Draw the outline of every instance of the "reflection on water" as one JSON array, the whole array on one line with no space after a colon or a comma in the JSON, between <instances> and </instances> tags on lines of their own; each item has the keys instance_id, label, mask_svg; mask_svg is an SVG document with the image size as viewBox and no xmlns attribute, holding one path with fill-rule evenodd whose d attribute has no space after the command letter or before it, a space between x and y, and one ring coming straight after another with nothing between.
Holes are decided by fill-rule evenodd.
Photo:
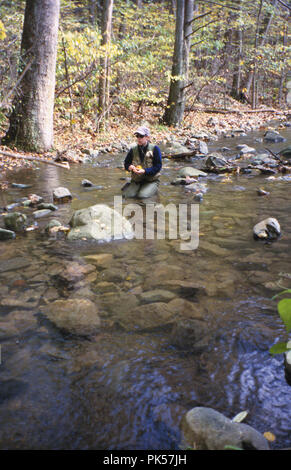
<instances>
[{"instance_id":1,"label":"reflection on water","mask_svg":"<svg viewBox=\"0 0 291 470\"><path fill-rule=\"evenodd\" d=\"M212 407L231 418L243 409L249 411L246 422L262 432L271 431L277 436L272 448L290 447L290 388L285 381L282 356L271 357L267 351L273 343L284 338L284 330L271 297L282 289L291 287L290 257L289 182L271 182L264 177L236 176L229 182L223 182L221 177L207 178L209 189L200 207L199 248L194 251L180 251L180 240L136 240L99 244L82 242L68 243L63 239L49 239L41 232L48 219L39 220L40 230L17 236L17 240L0 243L1 308L0 313L1 368L0 399L0 448L9 449L178 449L180 441L180 423L184 413L195 406ZM30 189L14 189L2 194L1 207L33 192L51 202L52 190L59 185L68 187L73 195L73 203L61 205L53 216L67 224L74 210L98 203L105 203L113 207L113 197L124 183L121 168L122 156L111 156L96 169L86 165L73 167L70 172L47 166L34 172L24 171L10 177L11 181L33 184ZM184 299L183 309L176 314L186 318L193 309L205 318L204 346L200 351L176 339L169 324L159 329L136 329L140 322L139 312L151 312L143 292L152 293L158 288L160 292L158 301L166 303ZM98 307L102 323L101 332L90 338L62 334L41 312L41 305L68 298L84 298L92 300ZM177 162L166 162L160 187L159 201L163 204L193 202L192 195L183 188L168 184L180 166ZM268 244L253 241L252 234L253 225L269 215L279 219L283 235L276 243ZM86 254L111 254L103 266L92 266ZM83 178L104 186L103 190L88 191L80 186ZM269 197L257 197L256 190L260 186L271 192Z\"/></svg>"}]
</instances>

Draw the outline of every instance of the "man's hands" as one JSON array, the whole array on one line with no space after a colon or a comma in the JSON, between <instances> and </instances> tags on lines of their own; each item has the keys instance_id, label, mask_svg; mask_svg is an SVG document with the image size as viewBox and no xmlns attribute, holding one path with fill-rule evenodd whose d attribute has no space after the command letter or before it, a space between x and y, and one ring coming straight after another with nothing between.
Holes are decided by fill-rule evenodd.
<instances>
[{"instance_id":1,"label":"man's hands","mask_svg":"<svg viewBox=\"0 0 291 470\"><path fill-rule=\"evenodd\" d=\"M146 171L142 168L137 167L133 165L130 165L128 168L129 171L131 171L136 174L144 174L145 172Z\"/></svg>"}]
</instances>

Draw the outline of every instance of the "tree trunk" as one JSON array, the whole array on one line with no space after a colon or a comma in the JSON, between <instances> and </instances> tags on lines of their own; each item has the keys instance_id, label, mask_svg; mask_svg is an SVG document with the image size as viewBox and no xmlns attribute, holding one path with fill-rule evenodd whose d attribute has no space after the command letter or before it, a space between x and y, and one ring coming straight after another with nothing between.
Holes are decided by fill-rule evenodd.
<instances>
[{"instance_id":1,"label":"tree trunk","mask_svg":"<svg viewBox=\"0 0 291 470\"><path fill-rule=\"evenodd\" d=\"M279 89L278 94L278 103L280 107L282 105L283 97L283 88L286 76L286 66L284 66L282 71L281 73ZM288 24L286 21L286 25L284 31L283 42L283 46L286 47L287 46L288 30Z\"/></svg>"},{"instance_id":2,"label":"tree trunk","mask_svg":"<svg viewBox=\"0 0 291 470\"><path fill-rule=\"evenodd\" d=\"M176 25L173 61L169 95L166 109L163 117L163 121L165 124L175 126L180 125L183 119L185 106L185 84L188 77L189 63L190 40L192 32L192 25L194 0L177 0L176 17Z\"/></svg>"},{"instance_id":3,"label":"tree trunk","mask_svg":"<svg viewBox=\"0 0 291 470\"><path fill-rule=\"evenodd\" d=\"M258 36L256 31L255 43L254 45L255 49L255 50L259 47L263 47L265 43L273 20L275 11L277 4L277 0L274 0L273 4L274 8L274 11L270 13L264 21L264 25L261 29L260 35L261 33L262 38L260 42L258 42ZM254 79L254 73L252 69L248 74L243 88L246 89L246 95L249 95L250 89ZM259 13L260 16L260 10L262 6L260 2ZM257 22L258 22L260 18L258 15ZM258 23L257 23L257 27L258 27Z\"/></svg>"},{"instance_id":4,"label":"tree trunk","mask_svg":"<svg viewBox=\"0 0 291 470\"><path fill-rule=\"evenodd\" d=\"M97 3L99 3L95 0L87 0L88 11L89 15L89 20L92 25L94 25L97 21L97 13L98 7Z\"/></svg>"},{"instance_id":5,"label":"tree trunk","mask_svg":"<svg viewBox=\"0 0 291 470\"><path fill-rule=\"evenodd\" d=\"M103 49L103 55L100 60L101 72L99 83L99 115L98 122L105 121L107 117L109 104L110 73L110 52L111 34L112 20L113 4L113 0L103 0L103 6L102 19L101 32L102 36L101 45Z\"/></svg>"},{"instance_id":6,"label":"tree trunk","mask_svg":"<svg viewBox=\"0 0 291 470\"><path fill-rule=\"evenodd\" d=\"M235 42L237 42L238 46L237 45L236 62L236 67L233 74L233 78L231 94L232 97L238 100L241 99L241 68L242 52L243 36L242 31L243 30L239 29L235 32L236 39L235 37Z\"/></svg>"},{"instance_id":7,"label":"tree trunk","mask_svg":"<svg viewBox=\"0 0 291 470\"><path fill-rule=\"evenodd\" d=\"M27 0L26 5L21 46L21 63L19 71L19 77L26 65L31 64L20 84L19 90L14 99L13 106L13 111L10 118L10 127L2 143L12 143L19 148L40 152L49 150L53 144L53 117L55 82L55 74L60 0Z\"/></svg>"},{"instance_id":8,"label":"tree trunk","mask_svg":"<svg viewBox=\"0 0 291 470\"><path fill-rule=\"evenodd\" d=\"M119 65L117 65L116 82L116 93L120 93L123 84L126 79L126 78L121 70ZM121 21L118 32L118 42L121 43L125 36L126 30L126 20L123 13L121 13ZM128 6L129 0L126 0L126 6Z\"/></svg>"},{"instance_id":9,"label":"tree trunk","mask_svg":"<svg viewBox=\"0 0 291 470\"><path fill-rule=\"evenodd\" d=\"M257 62L256 55L257 55L259 31L261 17L263 2L265 0L260 0L259 11L258 10L257 22L255 38L255 57L254 62L253 77L252 84L253 82L252 97L252 109L255 109L257 104Z\"/></svg>"},{"instance_id":10,"label":"tree trunk","mask_svg":"<svg viewBox=\"0 0 291 470\"><path fill-rule=\"evenodd\" d=\"M192 23L194 11L194 0L186 0L185 5L184 29L184 69L186 81L187 83L188 81L189 65L190 51L192 31Z\"/></svg>"},{"instance_id":11,"label":"tree trunk","mask_svg":"<svg viewBox=\"0 0 291 470\"><path fill-rule=\"evenodd\" d=\"M176 7L176 0L169 0L169 13L175 15Z\"/></svg>"}]
</instances>

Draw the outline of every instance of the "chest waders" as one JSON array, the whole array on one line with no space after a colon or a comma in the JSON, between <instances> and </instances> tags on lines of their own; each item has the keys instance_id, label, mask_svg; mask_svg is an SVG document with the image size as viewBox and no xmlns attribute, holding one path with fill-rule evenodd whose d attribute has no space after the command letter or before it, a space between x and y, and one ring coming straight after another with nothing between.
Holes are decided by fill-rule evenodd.
<instances>
[{"instance_id":1,"label":"chest waders","mask_svg":"<svg viewBox=\"0 0 291 470\"><path fill-rule=\"evenodd\" d=\"M138 147L137 145L132 148L133 153L133 157L132 164L135 166L140 166L144 169L149 168L153 166L153 152L155 145L149 143L147 147L147 150L144 156L144 159L142 163L141 161ZM138 175L134 173L132 173L131 180L132 182L139 183L147 183L159 181L159 179L160 173L157 173L157 174L153 176L147 175Z\"/></svg>"}]
</instances>

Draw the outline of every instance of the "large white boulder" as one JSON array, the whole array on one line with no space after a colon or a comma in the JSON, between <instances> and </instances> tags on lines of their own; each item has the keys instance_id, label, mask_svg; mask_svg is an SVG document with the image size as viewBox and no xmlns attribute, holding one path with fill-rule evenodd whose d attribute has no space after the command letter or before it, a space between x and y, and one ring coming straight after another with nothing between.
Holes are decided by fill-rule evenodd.
<instances>
[{"instance_id":1,"label":"large white boulder","mask_svg":"<svg viewBox=\"0 0 291 470\"><path fill-rule=\"evenodd\" d=\"M106 205L102 204L97 204L88 208L77 210L73 215L70 221L70 225L72 228L68 234L68 240L92 239L100 241L106 241L108 242L114 239L120 239L125 238L129 239L133 238L134 234L132 227L129 221L118 212Z\"/></svg>"}]
</instances>

